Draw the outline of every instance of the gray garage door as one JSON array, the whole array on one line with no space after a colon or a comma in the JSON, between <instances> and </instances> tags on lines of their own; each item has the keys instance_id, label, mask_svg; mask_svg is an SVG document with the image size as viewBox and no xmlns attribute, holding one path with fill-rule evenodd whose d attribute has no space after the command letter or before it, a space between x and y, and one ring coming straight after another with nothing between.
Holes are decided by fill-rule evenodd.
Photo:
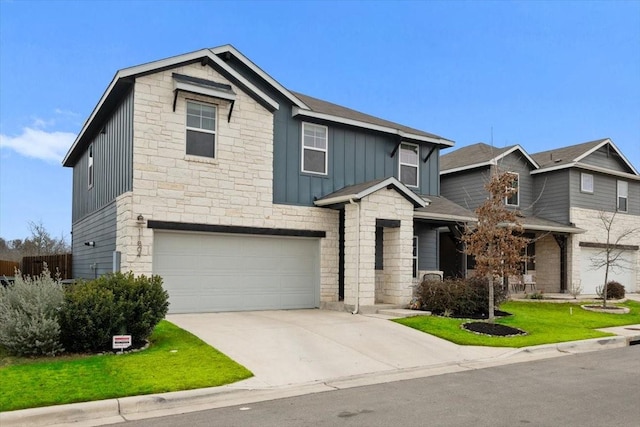
<instances>
[{"instance_id":1,"label":"gray garage door","mask_svg":"<svg viewBox=\"0 0 640 427\"><path fill-rule=\"evenodd\" d=\"M201 233L154 232L153 272L163 278L164 286L170 297L170 313L177 313L256 310L314 308L319 306L319 238L298 238L227 234Z\"/></svg>"}]
</instances>

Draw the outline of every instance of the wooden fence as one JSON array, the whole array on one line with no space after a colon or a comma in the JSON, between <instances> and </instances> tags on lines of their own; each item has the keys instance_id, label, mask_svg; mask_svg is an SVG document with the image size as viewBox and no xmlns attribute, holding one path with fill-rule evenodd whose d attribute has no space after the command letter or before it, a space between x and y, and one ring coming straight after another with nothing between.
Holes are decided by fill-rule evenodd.
<instances>
[{"instance_id":1,"label":"wooden fence","mask_svg":"<svg viewBox=\"0 0 640 427\"><path fill-rule=\"evenodd\" d=\"M22 257L21 270L23 275L37 276L41 274L45 263L52 276L55 276L58 271L60 275L60 279L72 279L72 254L61 254L57 255L39 256Z\"/></svg>"},{"instance_id":2,"label":"wooden fence","mask_svg":"<svg viewBox=\"0 0 640 427\"><path fill-rule=\"evenodd\" d=\"M0 276L14 276L15 272L15 269L20 269L20 263L21 262L0 260Z\"/></svg>"}]
</instances>

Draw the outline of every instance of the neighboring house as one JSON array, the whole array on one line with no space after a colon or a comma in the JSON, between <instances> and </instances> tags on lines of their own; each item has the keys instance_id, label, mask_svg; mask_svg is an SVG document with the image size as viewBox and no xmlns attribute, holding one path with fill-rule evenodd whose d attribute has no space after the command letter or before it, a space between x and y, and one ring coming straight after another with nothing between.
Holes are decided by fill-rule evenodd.
<instances>
[{"instance_id":1,"label":"neighboring house","mask_svg":"<svg viewBox=\"0 0 640 427\"><path fill-rule=\"evenodd\" d=\"M640 226L640 178L637 172L610 140L606 139L531 155L518 145L502 148L497 148L481 143L465 147L441 156L441 194L450 200L474 211L487 197L484 185L495 171L513 172L518 192L504 202L506 206L517 211L526 234L534 240L527 248L528 261L522 265L522 272L535 275L537 289L548 292L568 292L579 285L584 293L593 294L603 281L603 271L592 271L590 259L600 250L606 238L595 220L599 211L618 212L616 230ZM624 256L629 262L629 269L612 273L611 279L619 279L629 291L637 291L640 271L637 234L634 240L624 247L628 251ZM472 258L441 255L441 259L455 259L456 262L441 266L447 275L463 275L473 268ZM452 232L441 235L443 251L461 250L459 236ZM581 176L588 187L580 187Z\"/></svg>"},{"instance_id":2,"label":"neighboring house","mask_svg":"<svg viewBox=\"0 0 640 427\"><path fill-rule=\"evenodd\" d=\"M619 263L625 268L615 268L609 272L609 279L618 281L623 284L628 292L640 292L640 174L611 140L607 138L534 154L530 156L540 165L532 174L540 198L535 205L537 215L584 229L586 233L572 235L567 244L568 263L567 267L570 286L580 286L584 294L595 294L597 286L602 286L604 279L604 268L594 269L594 261L602 257L606 241L606 231L598 217L602 212L609 216L616 212L611 235L612 243L626 230L637 230L634 234L619 242L616 248L623 251Z\"/></svg>"},{"instance_id":3,"label":"neighboring house","mask_svg":"<svg viewBox=\"0 0 640 427\"><path fill-rule=\"evenodd\" d=\"M73 168L73 247L75 276L89 278L120 269L140 274L161 274L170 296L170 312L185 312L327 307L353 309L383 303L403 305L409 302L415 277L440 268L438 228L452 226L474 215L440 196L439 150L453 145L453 141L288 90L230 45L202 50L118 71L86 122L62 163Z\"/></svg>"}]
</instances>

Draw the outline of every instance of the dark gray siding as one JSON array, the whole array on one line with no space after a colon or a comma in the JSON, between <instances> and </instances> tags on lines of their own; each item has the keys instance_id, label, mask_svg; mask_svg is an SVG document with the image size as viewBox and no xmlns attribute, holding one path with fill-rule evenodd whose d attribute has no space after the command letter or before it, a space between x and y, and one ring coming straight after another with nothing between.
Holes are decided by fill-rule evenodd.
<instances>
[{"instance_id":1,"label":"dark gray siding","mask_svg":"<svg viewBox=\"0 0 640 427\"><path fill-rule=\"evenodd\" d=\"M534 189L533 177L530 174L532 167L529 162L525 159L519 151L516 151L506 156L498 163L498 167L501 172L508 172L517 173L519 177L519 183L518 187L519 191L519 203L516 209L528 214L533 213L533 204L536 197Z\"/></svg>"},{"instance_id":2,"label":"dark gray siding","mask_svg":"<svg viewBox=\"0 0 640 427\"><path fill-rule=\"evenodd\" d=\"M456 173L442 175L440 184L442 196L470 210L473 210L487 199L487 193L484 187L488 180L490 175L490 171L489 167L485 167Z\"/></svg>"},{"instance_id":3,"label":"dark gray siding","mask_svg":"<svg viewBox=\"0 0 640 427\"><path fill-rule=\"evenodd\" d=\"M630 172L629 168L624 163L615 151L611 150L609 146L607 145L594 152L582 160L581 163L587 164L612 170L623 172Z\"/></svg>"},{"instance_id":4,"label":"dark gray siding","mask_svg":"<svg viewBox=\"0 0 640 427\"><path fill-rule=\"evenodd\" d=\"M74 223L111 202L119 195L132 189L132 176L133 120L133 89L113 113L104 128L104 133L98 133L92 140L94 159L94 184L92 188L88 189L88 151L85 152L73 168L73 192L72 219Z\"/></svg>"},{"instance_id":5,"label":"dark gray siding","mask_svg":"<svg viewBox=\"0 0 640 427\"><path fill-rule=\"evenodd\" d=\"M72 235L73 261L73 273L75 278L91 279L112 271L112 259L116 246L116 205L115 201L92 213L81 220L73 224ZM95 241L95 246L86 246L85 242Z\"/></svg>"},{"instance_id":6,"label":"dark gray siding","mask_svg":"<svg viewBox=\"0 0 640 427\"><path fill-rule=\"evenodd\" d=\"M439 270L439 240L437 230L432 229L428 224L418 222L414 222L414 235L418 236L418 270Z\"/></svg>"},{"instance_id":7,"label":"dark gray siding","mask_svg":"<svg viewBox=\"0 0 640 427\"><path fill-rule=\"evenodd\" d=\"M328 126L328 174L324 176L301 173L301 134L302 120L292 117L292 103L235 58L230 58L227 63L280 104L280 109L274 112L274 140L273 191L274 203L290 204L312 206L315 198L319 198L347 186L390 176L398 177L398 152L392 159L390 155L397 142L396 137L384 134L331 123L315 122ZM434 150L427 163L422 162L433 145L423 143L420 148L419 181L419 188L414 190L417 194L439 195L439 149Z\"/></svg>"},{"instance_id":8,"label":"dark gray siding","mask_svg":"<svg viewBox=\"0 0 640 427\"><path fill-rule=\"evenodd\" d=\"M534 205L534 215L543 218L565 224L569 224L569 210L570 202L569 179L569 170L560 170L534 176L534 192L537 198Z\"/></svg>"},{"instance_id":9,"label":"dark gray siding","mask_svg":"<svg viewBox=\"0 0 640 427\"><path fill-rule=\"evenodd\" d=\"M624 178L616 177L589 171L583 171L576 169L572 169L570 174L571 202L572 206L580 208L611 212L616 211L617 201L617 181L622 180L628 182L628 214L640 215L640 183L636 181L625 180ZM594 176L594 193L584 193L580 191L581 181L581 173L588 173Z\"/></svg>"}]
</instances>

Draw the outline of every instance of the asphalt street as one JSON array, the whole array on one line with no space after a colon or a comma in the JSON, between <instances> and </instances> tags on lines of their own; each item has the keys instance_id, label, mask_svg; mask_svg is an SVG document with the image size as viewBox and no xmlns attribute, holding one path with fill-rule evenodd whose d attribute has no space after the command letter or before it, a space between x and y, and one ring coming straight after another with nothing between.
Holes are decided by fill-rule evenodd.
<instances>
[{"instance_id":1,"label":"asphalt street","mask_svg":"<svg viewBox=\"0 0 640 427\"><path fill-rule=\"evenodd\" d=\"M640 345L623 348L571 355L555 358L362 387L319 393L297 397L118 424L128 427L201 426L315 426L601 426L608 425L637 427L640 422Z\"/></svg>"}]
</instances>

